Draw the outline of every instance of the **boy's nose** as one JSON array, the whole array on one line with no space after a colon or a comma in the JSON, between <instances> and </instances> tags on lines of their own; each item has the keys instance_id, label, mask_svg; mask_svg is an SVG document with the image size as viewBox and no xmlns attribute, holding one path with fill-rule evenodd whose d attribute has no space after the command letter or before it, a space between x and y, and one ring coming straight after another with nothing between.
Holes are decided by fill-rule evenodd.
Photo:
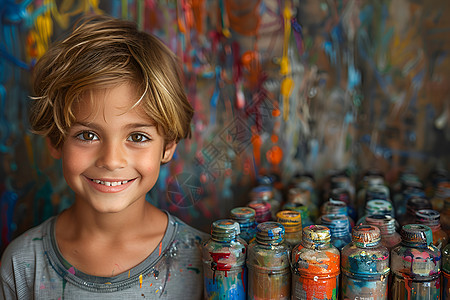
<instances>
[{"instance_id":1,"label":"boy's nose","mask_svg":"<svg viewBox=\"0 0 450 300\"><path fill-rule=\"evenodd\" d=\"M119 146L108 143L103 146L97 160L96 165L98 167L104 168L111 171L125 167L127 164L125 149Z\"/></svg>"}]
</instances>

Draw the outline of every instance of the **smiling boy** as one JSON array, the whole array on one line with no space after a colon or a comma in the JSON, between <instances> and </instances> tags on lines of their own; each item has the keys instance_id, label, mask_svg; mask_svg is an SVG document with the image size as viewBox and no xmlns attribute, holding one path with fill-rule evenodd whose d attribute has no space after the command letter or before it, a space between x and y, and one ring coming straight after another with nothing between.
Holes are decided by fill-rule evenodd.
<instances>
[{"instance_id":1,"label":"smiling boy","mask_svg":"<svg viewBox=\"0 0 450 300\"><path fill-rule=\"evenodd\" d=\"M156 183L161 165L170 161L180 140L189 136L193 110L186 97L180 77L177 60L169 49L155 37L137 30L135 24L105 16L96 16L85 19L65 40L56 44L38 62L34 71L34 84L36 95L33 99L30 119L33 131L46 137L48 147L53 158L62 160L64 178L75 194L74 204L57 216L30 230L13 241L4 252L0 273L0 298L11 299L134 299L152 298L175 299L200 299L202 294L201 242L208 236L146 202L146 194Z\"/></svg>"}]
</instances>

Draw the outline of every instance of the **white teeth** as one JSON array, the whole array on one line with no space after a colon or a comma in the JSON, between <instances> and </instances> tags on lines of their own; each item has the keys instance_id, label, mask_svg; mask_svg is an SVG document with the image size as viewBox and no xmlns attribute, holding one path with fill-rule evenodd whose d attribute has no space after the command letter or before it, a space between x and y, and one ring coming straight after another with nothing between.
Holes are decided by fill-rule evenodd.
<instances>
[{"instance_id":1,"label":"white teeth","mask_svg":"<svg viewBox=\"0 0 450 300\"><path fill-rule=\"evenodd\" d=\"M124 184L125 184L129 181L122 181L110 182L104 181L93 179L92 180L92 181L98 184L100 184L108 186L118 186Z\"/></svg>"}]
</instances>

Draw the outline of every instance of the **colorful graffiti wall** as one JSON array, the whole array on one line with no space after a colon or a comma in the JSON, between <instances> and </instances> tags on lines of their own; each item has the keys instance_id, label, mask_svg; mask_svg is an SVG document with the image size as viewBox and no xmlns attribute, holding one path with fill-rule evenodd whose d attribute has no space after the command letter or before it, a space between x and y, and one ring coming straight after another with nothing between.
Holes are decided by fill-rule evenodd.
<instances>
[{"instance_id":1,"label":"colorful graffiti wall","mask_svg":"<svg viewBox=\"0 0 450 300\"><path fill-rule=\"evenodd\" d=\"M195 109L192 138L181 143L172 162L162 168L157 185L148 195L148 201L175 214L195 227L208 231L212 220L228 216L230 208L248 203L248 193L259 174L276 173L282 186L298 173L312 173L319 184L333 170L344 170L351 175L375 167L385 172L387 180L394 181L402 169L412 167L424 178L435 168L450 168L450 18L450 3L444 0L159 0L0 0L0 235L0 253L12 238L69 206L73 200L72 193L65 184L59 162L52 159L46 149L43 138L30 134L27 113L31 95L30 76L35 63L53 41L60 39L70 30L78 17L84 14L105 14L136 21L139 27L160 37L181 59L188 96Z\"/></svg>"}]
</instances>

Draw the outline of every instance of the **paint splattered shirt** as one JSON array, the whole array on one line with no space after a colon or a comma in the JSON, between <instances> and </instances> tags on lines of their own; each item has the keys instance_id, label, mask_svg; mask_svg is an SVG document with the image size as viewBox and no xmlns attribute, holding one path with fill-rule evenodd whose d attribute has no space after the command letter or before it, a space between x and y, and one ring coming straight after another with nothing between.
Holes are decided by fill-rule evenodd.
<instances>
[{"instance_id":1,"label":"paint splattered shirt","mask_svg":"<svg viewBox=\"0 0 450 300\"><path fill-rule=\"evenodd\" d=\"M30 230L11 242L3 255L0 268L0 299L118 299L201 299L203 292L203 275L201 257L201 249L202 241L208 240L208 235L189 226L177 218L168 214L169 220L168 227L161 243L149 257L137 266L126 272L113 277L100 277L88 275L75 269L66 262L58 250L55 239L54 228L56 217L51 218L40 225Z\"/></svg>"}]
</instances>

